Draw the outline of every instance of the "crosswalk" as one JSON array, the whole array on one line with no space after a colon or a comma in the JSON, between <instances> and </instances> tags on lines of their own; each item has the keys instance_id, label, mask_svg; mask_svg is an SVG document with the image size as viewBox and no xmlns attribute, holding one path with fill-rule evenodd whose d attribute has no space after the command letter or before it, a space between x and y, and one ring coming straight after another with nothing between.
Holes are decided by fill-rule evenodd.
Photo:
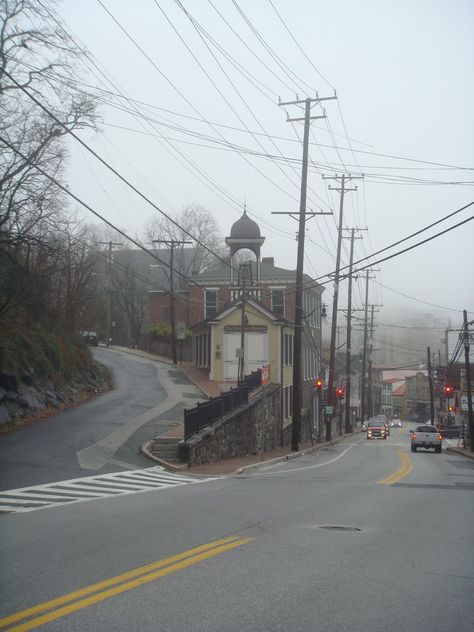
<instances>
[{"instance_id":1,"label":"crosswalk","mask_svg":"<svg viewBox=\"0 0 474 632\"><path fill-rule=\"evenodd\" d=\"M168 472L160 466L155 466L150 468L118 472L27 487L0 492L0 513L12 513L29 512L41 509L104 498L141 493L205 482L216 479L187 476Z\"/></svg>"}]
</instances>

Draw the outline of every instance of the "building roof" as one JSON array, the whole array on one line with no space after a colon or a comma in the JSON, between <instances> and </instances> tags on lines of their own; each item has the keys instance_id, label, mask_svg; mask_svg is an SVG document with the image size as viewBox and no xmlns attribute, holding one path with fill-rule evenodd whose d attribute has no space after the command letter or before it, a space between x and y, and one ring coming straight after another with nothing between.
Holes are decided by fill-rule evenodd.
<instances>
[{"instance_id":1,"label":"building roof","mask_svg":"<svg viewBox=\"0 0 474 632\"><path fill-rule=\"evenodd\" d=\"M255 239L261 237L260 229L257 223L248 216L245 209L243 215L233 224L231 229L230 236L233 239Z\"/></svg>"},{"instance_id":2,"label":"building roof","mask_svg":"<svg viewBox=\"0 0 474 632\"><path fill-rule=\"evenodd\" d=\"M273 282L277 283L282 282L288 283L296 281L296 271L277 267L266 261L262 261L260 265L260 282L268 283ZM193 275L193 281L202 284L214 281L216 282L220 281L226 283L230 283L230 266L221 266L221 267L207 270L199 274ZM304 279L305 283L311 283L310 289L316 290L319 294L324 291L324 287L320 285L310 277L304 274ZM245 262L250 264L253 278L257 279L257 265L256 261Z\"/></svg>"},{"instance_id":3,"label":"building roof","mask_svg":"<svg viewBox=\"0 0 474 632\"><path fill-rule=\"evenodd\" d=\"M393 391L392 392L392 396L402 396L406 394L406 384L407 383L403 382Z\"/></svg>"},{"instance_id":4,"label":"building roof","mask_svg":"<svg viewBox=\"0 0 474 632\"><path fill-rule=\"evenodd\" d=\"M230 312L240 307L242 300L239 298L227 305L216 314L192 325L190 328L198 327L206 324L210 324L220 320ZM287 325L292 325L293 323L286 318L275 314L270 310L259 302L248 297L245 301L246 305L251 305L258 311L272 321L280 322Z\"/></svg>"}]
</instances>

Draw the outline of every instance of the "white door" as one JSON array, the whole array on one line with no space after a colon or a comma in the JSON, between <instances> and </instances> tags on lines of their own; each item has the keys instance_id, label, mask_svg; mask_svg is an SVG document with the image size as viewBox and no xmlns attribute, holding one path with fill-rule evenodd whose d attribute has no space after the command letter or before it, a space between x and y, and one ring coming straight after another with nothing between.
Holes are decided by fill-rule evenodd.
<instances>
[{"instance_id":1,"label":"white door","mask_svg":"<svg viewBox=\"0 0 474 632\"><path fill-rule=\"evenodd\" d=\"M244 373L247 375L261 367L268 364L268 334L264 332L247 332L245 338L245 369Z\"/></svg>"},{"instance_id":2,"label":"white door","mask_svg":"<svg viewBox=\"0 0 474 632\"><path fill-rule=\"evenodd\" d=\"M225 332L224 335L224 380L238 380L238 358L236 355L236 351L240 346L241 333Z\"/></svg>"},{"instance_id":3,"label":"white door","mask_svg":"<svg viewBox=\"0 0 474 632\"><path fill-rule=\"evenodd\" d=\"M259 368L268 364L268 334L264 332L246 332L245 337L245 359L244 374L247 375ZM238 376L238 359L236 355L236 350L240 348L241 336L240 332L224 332L224 380L237 380Z\"/></svg>"}]
</instances>

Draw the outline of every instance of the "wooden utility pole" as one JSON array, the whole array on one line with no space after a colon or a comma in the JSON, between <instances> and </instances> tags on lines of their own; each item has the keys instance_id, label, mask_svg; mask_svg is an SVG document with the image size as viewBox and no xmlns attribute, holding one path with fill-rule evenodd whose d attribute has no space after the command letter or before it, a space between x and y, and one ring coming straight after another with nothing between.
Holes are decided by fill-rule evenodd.
<instances>
[{"instance_id":1,"label":"wooden utility pole","mask_svg":"<svg viewBox=\"0 0 474 632\"><path fill-rule=\"evenodd\" d=\"M324 100L337 99L334 97L310 98L288 102L279 102L280 106L296 105L300 106L304 105L304 117L292 118L287 117L288 122L304 121L303 153L299 217L298 243L295 298L295 317L294 324L295 328L293 362L293 404L291 450L298 451L301 431L302 385L301 357L302 323L303 271L304 261L304 247L306 212L308 153L310 120L326 118L325 112L319 116L311 116L311 108L313 104L318 104Z\"/></svg>"},{"instance_id":2,"label":"wooden utility pole","mask_svg":"<svg viewBox=\"0 0 474 632\"><path fill-rule=\"evenodd\" d=\"M365 379L366 375L367 341L368 329L368 303L369 281L370 276L369 275L370 271L368 268L366 271L366 285L364 313L364 328L363 347L362 360L361 383L361 422L363 423L365 419L365 389L366 383Z\"/></svg>"},{"instance_id":3,"label":"wooden utility pole","mask_svg":"<svg viewBox=\"0 0 474 632\"><path fill-rule=\"evenodd\" d=\"M372 362L373 344L374 322L374 309L375 305L371 305L371 311L370 334L370 341L368 355L368 407L367 405L369 417L374 416L373 387L373 379Z\"/></svg>"},{"instance_id":4,"label":"wooden utility pole","mask_svg":"<svg viewBox=\"0 0 474 632\"><path fill-rule=\"evenodd\" d=\"M108 266L107 279L108 295L107 304L106 327L106 345L109 346L111 341L111 322L112 300L112 251L114 246L122 246L122 243L110 241L106 242L99 242L99 244L108 246Z\"/></svg>"},{"instance_id":5,"label":"wooden utility pole","mask_svg":"<svg viewBox=\"0 0 474 632\"><path fill-rule=\"evenodd\" d=\"M175 300L173 271L174 261L174 249L176 245L180 245L191 244L191 241L179 240L170 239L172 240L153 240L153 243L160 243L164 244L170 248L170 260L169 271L170 289L169 294L170 302L169 306L170 312L171 340L172 360L175 366L177 363L176 334L174 301Z\"/></svg>"},{"instance_id":6,"label":"wooden utility pole","mask_svg":"<svg viewBox=\"0 0 474 632\"><path fill-rule=\"evenodd\" d=\"M346 187L345 184L353 179L360 179L364 176L355 176L342 174L341 176L323 176L323 179L340 181L340 187L333 187L329 184L329 189L333 189L340 192L339 220L338 229L338 236L336 258L336 265L334 277L334 289L332 309L332 320L330 349L329 368L327 398L329 404L335 408L337 401L334 390L335 366L336 337L337 327L338 298L339 290L340 263L343 225L343 217L344 195L346 191L350 191L357 190L357 187ZM326 440L331 441L331 417L329 416L326 422Z\"/></svg>"},{"instance_id":7,"label":"wooden utility pole","mask_svg":"<svg viewBox=\"0 0 474 632\"><path fill-rule=\"evenodd\" d=\"M434 401L433 377L432 372L432 368L430 347L427 347L427 360L428 374L429 386L430 408L430 415L431 425L434 425L435 418Z\"/></svg>"},{"instance_id":8,"label":"wooden utility pole","mask_svg":"<svg viewBox=\"0 0 474 632\"><path fill-rule=\"evenodd\" d=\"M468 326L474 322L473 320L468 324L467 317L467 311L463 309L463 336L465 355L465 364L466 386L468 405L468 423L470 438L470 448L473 453L474 451L474 422L473 413L472 396L471 377L469 356L470 336Z\"/></svg>"},{"instance_id":9,"label":"wooden utility pole","mask_svg":"<svg viewBox=\"0 0 474 632\"><path fill-rule=\"evenodd\" d=\"M361 237L355 237L355 231L360 229L351 228L351 237L349 272L347 312L347 327L346 350L346 372L345 395L345 432L349 433L353 431L350 414L351 379L351 349L351 338L352 304L352 291L353 269L354 245L354 239L361 239Z\"/></svg>"},{"instance_id":10,"label":"wooden utility pole","mask_svg":"<svg viewBox=\"0 0 474 632\"><path fill-rule=\"evenodd\" d=\"M246 300L246 277L245 266L241 265L239 269L239 275L241 272L241 277L239 280L239 285L242 291L241 296L241 338L238 365L238 381L239 383L243 382L245 375L245 333L246 321L247 321L245 312Z\"/></svg>"}]
</instances>

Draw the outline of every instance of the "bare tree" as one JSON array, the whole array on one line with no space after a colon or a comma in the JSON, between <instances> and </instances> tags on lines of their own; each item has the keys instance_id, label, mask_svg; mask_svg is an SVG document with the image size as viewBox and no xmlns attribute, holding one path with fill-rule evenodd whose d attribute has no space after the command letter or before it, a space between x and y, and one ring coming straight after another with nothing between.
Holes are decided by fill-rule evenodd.
<instances>
[{"instance_id":1,"label":"bare tree","mask_svg":"<svg viewBox=\"0 0 474 632\"><path fill-rule=\"evenodd\" d=\"M145 240L151 247L154 239L167 240L190 241L190 233L195 239L193 246L175 247L175 263L174 268L182 275L188 277L194 272L200 272L215 265L219 260L212 252L219 256L225 256L224 242L216 220L210 212L203 206L191 205L184 208L181 213L173 218L179 226L161 215L151 220L145 228Z\"/></svg>"},{"instance_id":2,"label":"bare tree","mask_svg":"<svg viewBox=\"0 0 474 632\"><path fill-rule=\"evenodd\" d=\"M49 312L49 316L63 319L74 326L74 304L89 264L79 273L86 260L85 254L79 266L81 256L70 240L82 237L68 224L67 203L58 183L62 183L67 155L64 140L69 131L96 126L95 104L91 96L74 88L70 81L63 81L64 77L78 76L73 70L81 54L74 46L65 32L55 21L50 9L35 0L0 0L0 270L0 319L12 309L22 307L24 313L37 317ZM71 286L59 290L58 279ZM46 111L33 102L31 95L44 105ZM55 2L49 2L47 7L53 7Z\"/></svg>"},{"instance_id":3,"label":"bare tree","mask_svg":"<svg viewBox=\"0 0 474 632\"><path fill-rule=\"evenodd\" d=\"M128 325L128 338L132 340L135 346L139 346L139 339L146 313L148 297L143 280L138 276L132 266L128 265L113 268L113 300L117 307L125 314Z\"/></svg>"},{"instance_id":4,"label":"bare tree","mask_svg":"<svg viewBox=\"0 0 474 632\"><path fill-rule=\"evenodd\" d=\"M68 74L79 54L60 27L50 26L51 16L41 3L30 0L0 0L0 248L11 253L10 248L26 244L36 244L51 222L60 220L66 205L63 195L55 182L61 180L67 155L62 139L70 131L95 125L95 106L92 97L57 80L59 76ZM53 116L48 114L32 101L30 94L41 102Z\"/></svg>"}]
</instances>

